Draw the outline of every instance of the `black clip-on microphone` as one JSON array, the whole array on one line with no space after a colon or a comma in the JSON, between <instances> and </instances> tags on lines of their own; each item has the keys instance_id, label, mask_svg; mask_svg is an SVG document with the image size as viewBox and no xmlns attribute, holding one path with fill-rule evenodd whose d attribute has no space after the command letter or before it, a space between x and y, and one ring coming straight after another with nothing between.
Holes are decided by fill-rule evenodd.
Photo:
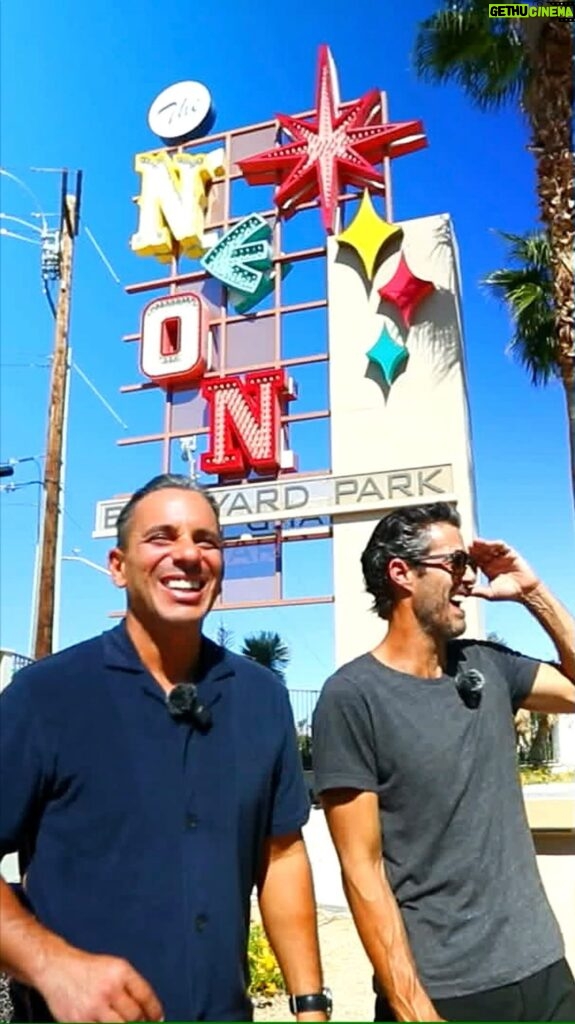
<instances>
[{"instance_id":1,"label":"black clip-on microphone","mask_svg":"<svg viewBox=\"0 0 575 1024\"><path fill-rule=\"evenodd\" d=\"M200 701L196 684L189 682L177 683L166 696L166 703L170 716L176 721L192 725L202 733L206 733L212 726L213 722L211 713L208 707Z\"/></svg>"},{"instance_id":2,"label":"black clip-on microphone","mask_svg":"<svg viewBox=\"0 0 575 1024\"><path fill-rule=\"evenodd\" d=\"M483 674L477 670L473 669L457 673L455 681L456 688L463 703L470 709L477 709L481 703L482 693L485 681Z\"/></svg>"}]
</instances>

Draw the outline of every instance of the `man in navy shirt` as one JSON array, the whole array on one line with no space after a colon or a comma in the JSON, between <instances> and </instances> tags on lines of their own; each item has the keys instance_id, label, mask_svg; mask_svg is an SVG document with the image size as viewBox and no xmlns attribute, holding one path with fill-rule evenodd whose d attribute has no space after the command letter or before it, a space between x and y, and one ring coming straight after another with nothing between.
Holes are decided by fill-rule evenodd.
<instances>
[{"instance_id":1,"label":"man in navy shirt","mask_svg":"<svg viewBox=\"0 0 575 1024\"><path fill-rule=\"evenodd\" d=\"M126 620L117 628L22 670L2 696L0 855L18 850L25 878L21 900L2 880L0 887L1 966L12 978L16 1019L35 1021L251 1020L252 1008L246 993L246 956L252 887L257 886L263 922L282 969L299 1020L326 1020L330 1005L322 983L311 872L301 832L309 811L286 689L271 672L204 639L201 627L221 588L223 543L213 500L184 477L156 477L132 497L118 520L118 543L108 556L113 581L127 592Z\"/></svg>"}]
</instances>

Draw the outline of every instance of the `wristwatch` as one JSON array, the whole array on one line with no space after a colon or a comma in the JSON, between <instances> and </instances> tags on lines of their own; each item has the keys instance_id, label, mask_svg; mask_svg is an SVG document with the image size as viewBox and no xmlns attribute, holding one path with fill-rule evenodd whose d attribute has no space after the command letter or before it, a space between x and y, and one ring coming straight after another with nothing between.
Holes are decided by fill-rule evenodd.
<instances>
[{"instance_id":1,"label":"wristwatch","mask_svg":"<svg viewBox=\"0 0 575 1024\"><path fill-rule=\"evenodd\" d=\"M332 1001L332 994L330 988L323 988L321 992L304 995L290 995L289 1000L289 1009L293 1015L308 1012L324 1012L329 1020L331 1019L333 1002Z\"/></svg>"}]
</instances>

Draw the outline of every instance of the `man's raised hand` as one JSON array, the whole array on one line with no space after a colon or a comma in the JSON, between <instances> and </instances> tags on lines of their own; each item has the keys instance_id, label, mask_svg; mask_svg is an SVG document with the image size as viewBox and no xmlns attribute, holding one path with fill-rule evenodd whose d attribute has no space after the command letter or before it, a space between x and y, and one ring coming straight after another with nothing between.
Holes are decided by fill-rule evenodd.
<instances>
[{"instance_id":1,"label":"man's raised hand","mask_svg":"<svg viewBox=\"0 0 575 1024\"><path fill-rule=\"evenodd\" d=\"M474 585L470 595L495 601L500 600L511 600L520 601L538 586L540 581L526 561L513 549L503 541L489 541L477 538L469 547L469 554L480 571L486 576L488 581L486 585L478 583Z\"/></svg>"}]
</instances>

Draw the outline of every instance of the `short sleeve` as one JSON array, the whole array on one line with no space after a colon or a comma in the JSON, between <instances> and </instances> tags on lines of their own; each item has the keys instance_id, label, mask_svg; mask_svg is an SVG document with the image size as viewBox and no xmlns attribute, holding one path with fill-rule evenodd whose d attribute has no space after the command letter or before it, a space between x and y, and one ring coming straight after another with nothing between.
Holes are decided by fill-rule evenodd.
<instances>
[{"instance_id":1,"label":"short sleeve","mask_svg":"<svg viewBox=\"0 0 575 1024\"><path fill-rule=\"evenodd\" d=\"M349 788L368 791L378 791L378 773L376 763L374 735L368 705L352 683L342 675L327 681L320 696L313 718L313 759L315 788L317 792L338 788Z\"/></svg>"},{"instance_id":2,"label":"short sleeve","mask_svg":"<svg viewBox=\"0 0 575 1024\"><path fill-rule=\"evenodd\" d=\"M48 774L39 721L32 698L32 691L27 674L28 670L24 669L13 680L0 696L0 775L2 791L0 803L0 857L23 848L30 839L30 830L37 817Z\"/></svg>"},{"instance_id":3,"label":"short sleeve","mask_svg":"<svg viewBox=\"0 0 575 1024\"><path fill-rule=\"evenodd\" d=\"M541 664L540 660L530 658L499 644L489 642L481 645L506 681L514 714L519 709L531 691L539 668Z\"/></svg>"},{"instance_id":4,"label":"short sleeve","mask_svg":"<svg viewBox=\"0 0 575 1024\"><path fill-rule=\"evenodd\" d=\"M309 817L310 804L306 789L298 746L295 724L287 692L284 688L281 694L282 705L281 710L283 729L283 741L276 765L274 795L268 834L272 836L283 836L297 831L305 825Z\"/></svg>"}]
</instances>

